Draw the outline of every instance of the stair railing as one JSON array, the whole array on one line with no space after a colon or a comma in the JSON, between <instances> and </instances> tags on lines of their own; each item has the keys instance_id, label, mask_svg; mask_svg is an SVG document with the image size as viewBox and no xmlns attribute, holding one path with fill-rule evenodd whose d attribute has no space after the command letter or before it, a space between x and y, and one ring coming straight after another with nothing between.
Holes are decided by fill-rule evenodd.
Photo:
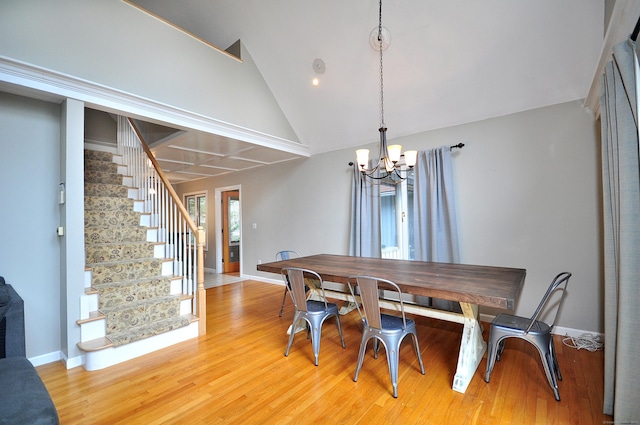
<instances>
[{"instance_id":1,"label":"stair railing","mask_svg":"<svg viewBox=\"0 0 640 425\"><path fill-rule=\"evenodd\" d=\"M203 227L196 226L182 202L163 172L133 120L119 115L118 120L118 135L117 142L118 150L133 179L133 186L138 189L137 201L143 201L145 213L149 213L151 219L150 226L158 228L158 241L164 243L165 257L173 259L173 275L182 276L182 294L192 297L192 313L199 318L199 335L206 335L206 292L204 286L204 257L205 231Z\"/></svg>"}]
</instances>

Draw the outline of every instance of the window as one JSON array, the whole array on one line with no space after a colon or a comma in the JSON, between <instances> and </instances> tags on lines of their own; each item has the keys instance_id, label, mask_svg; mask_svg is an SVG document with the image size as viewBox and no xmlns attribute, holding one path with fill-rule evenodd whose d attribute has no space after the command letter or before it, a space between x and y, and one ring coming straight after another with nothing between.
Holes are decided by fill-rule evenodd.
<instances>
[{"instance_id":1,"label":"window","mask_svg":"<svg viewBox=\"0 0 640 425\"><path fill-rule=\"evenodd\" d=\"M197 226L202 226L206 233L207 227L207 192L200 193L186 194L184 197L186 208L191 218ZM204 250L207 250L207 244L205 243ZM205 236L205 241L208 239Z\"/></svg>"},{"instance_id":2,"label":"window","mask_svg":"<svg viewBox=\"0 0 640 425\"><path fill-rule=\"evenodd\" d=\"M238 197L233 197L229 199L228 221L229 219L229 244L238 244L240 241L240 202Z\"/></svg>"},{"instance_id":3,"label":"window","mask_svg":"<svg viewBox=\"0 0 640 425\"><path fill-rule=\"evenodd\" d=\"M414 180L413 171L409 171L407 179L397 184L381 184L380 191L382 258L410 259L414 259L413 242L413 186Z\"/></svg>"}]
</instances>

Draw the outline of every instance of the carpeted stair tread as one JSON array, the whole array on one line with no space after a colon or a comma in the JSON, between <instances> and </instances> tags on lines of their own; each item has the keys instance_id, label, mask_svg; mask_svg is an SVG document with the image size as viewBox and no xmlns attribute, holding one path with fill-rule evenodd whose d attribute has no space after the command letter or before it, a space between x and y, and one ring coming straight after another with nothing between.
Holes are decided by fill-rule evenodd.
<instances>
[{"instance_id":1,"label":"carpeted stair tread","mask_svg":"<svg viewBox=\"0 0 640 425\"><path fill-rule=\"evenodd\" d=\"M125 198L105 196L85 196L84 198L85 210L114 211L133 211L134 200L129 198Z\"/></svg>"},{"instance_id":2,"label":"carpeted stair tread","mask_svg":"<svg viewBox=\"0 0 640 425\"><path fill-rule=\"evenodd\" d=\"M112 173L117 174L119 165L114 162L110 161L106 161L91 159L86 159L85 157L84 164L85 170L96 171L107 173Z\"/></svg>"},{"instance_id":3,"label":"carpeted stair tread","mask_svg":"<svg viewBox=\"0 0 640 425\"><path fill-rule=\"evenodd\" d=\"M113 242L142 242L147 240L147 228L139 226L122 226L118 227L108 226L89 226L85 228L85 244L97 244Z\"/></svg>"},{"instance_id":4,"label":"carpeted stair tread","mask_svg":"<svg viewBox=\"0 0 640 425\"><path fill-rule=\"evenodd\" d=\"M163 259L137 259L139 260L121 261L102 263L98 263L94 265L88 264L92 269L92 285L97 284L111 282L115 282L148 277L161 276Z\"/></svg>"},{"instance_id":5,"label":"carpeted stair tread","mask_svg":"<svg viewBox=\"0 0 640 425\"><path fill-rule=\"evenodd\" d=\"M86 183L94 183L117 184L123 184L123 175L111 172L95 171L85 169L84 178Z\"/></svg>"},{"instance_id":6,"label":"carpeted stair tread","mask_svg":"<svg viewBox=\"0 0 640 425\"><path fill-rule=\"evenodd\" d=\"M100 151L88 149L84 149L84 156L85 160L89 159L102 161L111 162L113 161L114 154L110 152L104 151Z\"/></svg>"},{"instance_id":7,"label":"carpeted stair tread","mask_svg":"<svg viewBox=\"0 0 640 425\"><path fill-rule=\"evenodd\" d=\"M91 244L85 247L85 260L87 264L91 264L114 261L123 260L130 258L138 259L145 258L153 258L155 250L156 243L144 241L135 241L133 242L120 242L100 244Z\"/></svg>"},{"instance_id":8,"label":"carpeted stair tread","mask_svg":"<svg viewBox=\"0 0 640 425\"><path fill-rule=\"evenodd\" d=\"M142 213L134 211L85 211L85 226L93 227L94 226L100 226L107 227L105 226L119 227L126 226L135 227L140 226L140 221Z\"/></svg>"},{"instance_id":9,"label":"carpeted stair tread","mask_svg":"<svg viewBox=\"0 0 640 425\"><path fill-rule=\"evenodd\" d=\"M123 306L126 304L170 295L170 287L171 279L161 276L160 277L146 278L122 282L112 282L100 284L96 284L92 287L99 293L99 300L98 309L111 308L117 305Z\"/></svg>"},{"instance_id":10,"label":"carpeted stair tread","mask_svg":"<svg viewBox=\"0 0 640 425\"><path fill-rule=\"evenodd\" d=\"M120 183L121 184L99 183L85 183L84 188L85 196L103 196L116 197L127 198L129 193L128 188Z\"/></svg>"},{"instance_id":11,"label":"carpeted stair tread","mask_svg":"<svg viewBox=\"0 0 640 425\"><path fill-rule=\"evenodd\" d=\"M131 328L124 332L117 332L107 335L107 339L111 341L115 347L140 340L166 332L190 325L190 315L180 316L165 319L146 325Z\"/></svg>"}]
</instances>

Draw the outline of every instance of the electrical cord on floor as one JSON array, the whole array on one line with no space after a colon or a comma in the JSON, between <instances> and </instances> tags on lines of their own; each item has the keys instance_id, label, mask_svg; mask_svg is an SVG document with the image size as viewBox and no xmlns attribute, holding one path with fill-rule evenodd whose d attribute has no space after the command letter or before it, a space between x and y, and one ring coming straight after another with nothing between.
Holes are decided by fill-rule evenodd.
<instances>
[{"instance_id":1,"label":"electrical cord on floor","mask_svg":"<svg viewBox=\"0 0 640 425\"><path fill-rule=\"evenodd\" d=\"M585 333L577 337L572 337L567 335L563 340L563 344L569 347L577 349L585 349L592 352L603 349L604 345L601 336L595 336L589 333Z\"/></svg>"}]
</instances>

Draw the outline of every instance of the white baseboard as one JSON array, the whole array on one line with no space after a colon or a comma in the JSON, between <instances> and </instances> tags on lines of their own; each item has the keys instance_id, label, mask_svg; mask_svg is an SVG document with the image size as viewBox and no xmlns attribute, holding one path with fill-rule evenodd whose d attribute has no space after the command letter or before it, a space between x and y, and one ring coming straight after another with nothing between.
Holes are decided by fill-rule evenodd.
<instances>
[{"instance_id":1,"label":"white baseboard","mask_svg":"<svg viewBox=\"0 0 640 425\"><path fill-rule=\"evenodd\" d=\"M54 362L61 360L64 356L62 351L53 352L29 358L28 359L33 365L35 367Z\"/></svg>"}]
</instances>

